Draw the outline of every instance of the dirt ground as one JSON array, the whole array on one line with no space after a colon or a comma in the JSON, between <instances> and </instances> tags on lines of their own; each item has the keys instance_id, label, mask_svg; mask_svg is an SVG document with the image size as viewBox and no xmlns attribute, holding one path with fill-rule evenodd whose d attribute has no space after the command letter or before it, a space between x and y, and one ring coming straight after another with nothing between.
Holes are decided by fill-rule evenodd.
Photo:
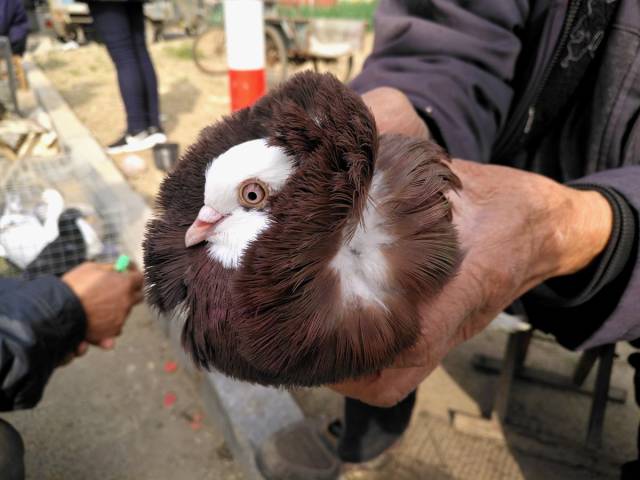
<instances>
[{"instance_id":1,"label":"dirt ground","mask_svg":"<svg viewBox=\"0 0 640 480\"><path fill-rule=\"evenodd\" d=\"M468 480L520 479L572 480L617 478L617 465L633 458L638 412L633 400L632 372L625 361L630 348L620 345L615 363L612 385L628 391L625 403L608 405L602 449L591 450L583 447L591 397L518 381L514 389L509 425L497 425L496 429L477 428L473 431L453 426L453 417L477 420L488 411L497 385L497 377L479 373L470 365L473 355L481 353L500 357L507 341L504 332L488 331L455 350L421 387L416 411L410 428L403 440L384 461L350 470L344 477L348 479L441 480L455 479ZM161 102L165 125L170 141L178 142L182 151L192 142L202 127L215 121L229 111L226 77L213 77L201 74L188 55L190 39L178 39L151 46L151 51L159 77ZM90 45L76 50L49 53L35 58L69 104L103 145L115 139L125 128L124 114L111 61L101 46ZM578 356L541 337L533 342L527 365L570 376ZM294 396L307 416L330 417L340 415L342 402L340 397L326 389L294 391ZM164 175L153 166L150 154L145 154L147 170L139 176L130 178L131 184L151 202ZM238 474L224 465L216 476L159 476L154 478L210 478L232 479ZM219 440L211 438L210 452L221 446ZM356 70L362 62L366 49L358 58ZM218 468L218 464L211 464L205 459L207 468ZM586 384L593 385L593 371ZM369 49L373 40L370 35L366 41ZM121 478L153 478L144 476Z\"/></svg>"},{"instance_id":2,"label":"dirt ground","mask_svg":"<svg viewBox=\"0 0 640 480\"><path fill-rule=\"evenodd\" d=\"M181 153L194 142L200 130L230 112L227 75L212 76L202 73L196 66L191 56L192 38L178 38L150 45L150 51L158 77L162 120L169 142L177 142ZM119 137L126 128L124 108L119 93L114 67L104 47L94 43L77 49L65 51L52 51L34 55L35 60L72 108L82 122L86 125L101 144L107 145ZM129 177L133 186L151 203L164 174L155 168L150 151L139 155L145 159L147 167L143 173ZM353 71L358 72L372 44L372 35L368 33L363 50L356 57ZM289 72L310 68L311 64L304 64L298 67L290 67ZM113 158L120 167L126 154Z\"/></svg>"}]
</instances>

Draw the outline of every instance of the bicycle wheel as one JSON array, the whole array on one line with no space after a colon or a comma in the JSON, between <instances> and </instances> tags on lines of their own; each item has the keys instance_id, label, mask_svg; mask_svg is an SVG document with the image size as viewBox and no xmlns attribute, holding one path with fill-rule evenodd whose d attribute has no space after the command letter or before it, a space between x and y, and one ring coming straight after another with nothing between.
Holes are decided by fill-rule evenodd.
<instances>
[{"instance_id":1,"label":"bicycle wheel","mask_svg":"<svg viewBox=\"0 0 640 480\"><path fill-rule=\"evenodd\" d=\"M227 64L224 29L222 25L211 27L197 36L193 44L193 57L197 67L206 74L215 75L226 73L228 69Z\"/></svg>"},{"instance_id":2,"label":"bicycle wheel","mask_svg":"<svg viewBox=\"0 0 640 480\"><path fill-rule=\"evenodd\" d=\"M265 25L265 68L266 72L267 88L272 88L281 82L285 80L287 73L288 61L286 48L283 37L278 29L269 25Z\"/></svg>"},{"instance_id":3,"label":"bicycle wheel","mask_svg":"<svg viewBox=\"0 0 640 480\"><path fill-rule=\"evenodd\" d=\"M193 57L198 68L205 73L212 75L224 74L228 71L226 52L224 29L220 27L211 27L197 37L193 45ZM265 28L265 65L267 88L272 88L286 78L288 61L285 43L278 29L268 25Z\"/></svg>"},{"instance_id":4,"label":"bicycle wheel","mask_svg":"<svg viewBox=\"0 0 640 480\"><path fill-rule=\"evenodd\" d=\"M319 73L331 73L337 78L345 83L350 79L353 67L354 60L352 55L351 55L334 58L323 58L317 57L312 59L314 70Z\"/></svg>"}]
</instances>

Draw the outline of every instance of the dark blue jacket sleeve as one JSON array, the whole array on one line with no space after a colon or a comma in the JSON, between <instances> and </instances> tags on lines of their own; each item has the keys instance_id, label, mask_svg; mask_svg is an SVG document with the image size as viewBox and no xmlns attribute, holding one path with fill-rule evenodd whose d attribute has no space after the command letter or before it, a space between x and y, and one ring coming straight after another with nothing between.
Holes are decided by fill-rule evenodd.
<instances>
[{"instance_id":1,"label":"dark blue jacket sleeve","mask_svg":"<svg viewBox=\"0 0 640 480\"><path fill-rule=\"evenodd\" d=\"M524 27L529 14L529 0L498 1L494 0L381 0L375 16L375 39L373 51L365 63L362 71L350 84L359 94L381 86L395 87L405 93L421 116L430 118L437 127L449 152L455 157L488 162L497 133L506 120L513 97L512 82L518 56L521 50L521 42L516 33Z\"/></svg>"},{"instance_id":2,"label":"dark blue jacket sleeve","mask_svg":"<svg viewBox=\"0 0 640 480\"><path fill-rule=\"evenodd\" d=\"M48 276L29 281L0 278L0 411L29 408L37 404L41 397L45 386L54 368L63 360L65 356L74 350L85 335L86 320L82 305L70 288L56 277Z\"/></svg>"},{"instance_id":3,"label":"dark blue jacket sleeve","mask_svg":"<svg viewBox=\"0 0 640 480\"><path fill-rule=\"evenodd\" d=\"M640 237L640 223L639 219L640 209L640 165L626 167L604 171L583 178L573 183L582 184L593 184L611 188L623 196L630 207L635 217L635 244L627 264L628 276L625 287L615 307L603 325L588 339L579 347L583 349L624 340L634 340L640 338L640 256L638 252L638 245Z\"/></svg>"}]
</instances>

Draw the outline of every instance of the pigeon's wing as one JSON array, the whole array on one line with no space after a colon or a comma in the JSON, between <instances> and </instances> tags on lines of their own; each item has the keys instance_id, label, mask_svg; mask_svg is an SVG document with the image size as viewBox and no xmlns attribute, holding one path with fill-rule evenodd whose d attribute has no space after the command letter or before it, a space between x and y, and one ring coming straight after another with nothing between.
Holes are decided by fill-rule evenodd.
<instances>
[{"instance_id":1,"label":"pigeon's wing","mask_svg":"<svg viewBox=\"0 0 640 480\"><path fill-rule=\"evenodd\" d=\"M87 221L82 218L78 218L76 221L77 226L81 234L87 249L87 253L86 255L87 259L93 259L102 253L104 246L100 238L95 230Z\"/></svg>"}]
</instances>

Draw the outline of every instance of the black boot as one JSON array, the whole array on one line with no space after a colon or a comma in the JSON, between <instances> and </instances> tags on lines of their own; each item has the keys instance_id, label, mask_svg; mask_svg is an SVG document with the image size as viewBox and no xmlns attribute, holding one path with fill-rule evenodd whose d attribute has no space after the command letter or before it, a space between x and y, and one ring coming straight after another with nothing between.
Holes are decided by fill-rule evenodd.
<instances>
[{"instance_id":1,"label":"black boot","mask_svg":"<svg viewBox=\"0 0 640 480\"><path fill-rule=\"evenodd\" d=\"M339 433L338 455L342 461L357 463L369 461L382 453L394 444L402 436L409 424L416 398L416 393L414 390L410 395L393 407L383 408L371 406L357 400L346 398L344 426Z\"/></svg>"},{"instance_id":2,"label":"black boot","mask_svg":"<svg viewBox=\"0 0 640 480\"><path fill-rule=\"evenodd\" d=\"M0 479L7 480L24 480L25 476L24 459L24 447L22 439L19 433L12 425L0 418Z\"/></svg>"},{"instance_id":3,"label":"black boot","mask_svg":"<svg viewBox=\"0 0 640 480\"><path fill-rule=\"evenodd\" d=\"M379 456L401 438L409 423L415 402L415 392L412 392L407 398L394 407L388 408L373 407L356 400L345 399L344 421L337 420L328 424L316 422L310 419L301 421L273 434L258 448L256 461L265 478L275 480L334 480L338 477L342 462L357 463L369 461Z\"/></svg>"}]
</instances>

